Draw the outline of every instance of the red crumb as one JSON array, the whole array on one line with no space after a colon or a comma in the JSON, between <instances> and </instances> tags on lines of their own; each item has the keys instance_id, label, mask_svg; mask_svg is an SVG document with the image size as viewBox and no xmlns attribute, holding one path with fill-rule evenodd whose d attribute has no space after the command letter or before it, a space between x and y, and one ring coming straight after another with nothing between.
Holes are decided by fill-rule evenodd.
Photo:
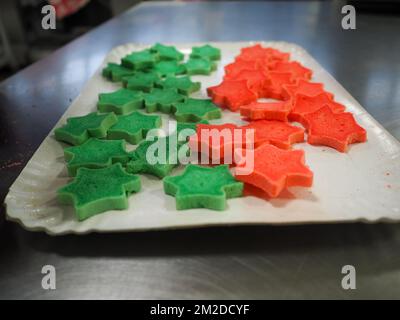
<instances>
[{"instance_id":1,"label":"red crumb","mask_svg":"<svg viewBox=\"0 0 400 320\"><path fill-rule=\"evenodd\" d=\"M0 170L5 169L7 169L19 166L23 164L21 161L16 161L14 162L2 165L0 168Z\"/></svg>"}]
</instances>

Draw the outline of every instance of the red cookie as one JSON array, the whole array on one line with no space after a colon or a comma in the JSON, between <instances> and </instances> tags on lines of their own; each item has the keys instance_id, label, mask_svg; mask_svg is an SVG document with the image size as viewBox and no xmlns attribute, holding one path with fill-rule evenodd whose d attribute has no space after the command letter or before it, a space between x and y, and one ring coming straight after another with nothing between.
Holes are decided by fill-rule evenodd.
<instances>
[{"instance_id":1,"label":"red cookie","mask_svg":"<svg viewBox=\"0 0 400 320\"><path fill-rule=\"evenodd\" d=\"M325 91L322 83L314 83L303 79L299 79L295 84L291 85L284 85L283 88L283 99L286 100L290 100L294 102L294 99L297 94L301 94L312 97L322 93L326 93L332 100L333 98L333 94Z\"/></svg>"},{"instance_id":2,"label":"red cookie","mask_svg":"<svg viewBox=\"0 0 400 320\"><path fill-rule=\"evenodd\" d=\"M312 97L299 94L296 97L293 104L291 112L289 114L289 120L298 122L307 128L307 123L304 119L304 115L315 112L321 108L326 105L331 109L333 113L340 113L345 111L345 106L332 100L328 94L324 92Z\"/></svg>"},{"instance_id":3,"label":"red cookie","mask_svg":"<svg viewBox=\"0 0 400 320\"><path fill-rule=\"evenodd\" d=\"M209 95L214 103L218 105L223 108L228 108L232 111L237 111L240 106L248 104L257 100L257 94L251 90L249 88L246 80L224 80L221 84L211 87L207 88L208 97Z\"/></svg>"},{"instance_id":4,"label":"red cookie","mask_svg":"<svg viewBox=\"0 0 400 320\"><path fill-rule=\"evenodd\" d=\"M312 70L305 67L298 62L294 61L289 62L285 61L281 62L281 61L275 64L272 70L272 71L279 72L288 72L292 74L292 78L295 79L301 79L310 80L312 76Z\"/></svg>"},{"instance_id":5,"label":"red cookie","mask_svg":"<svg viewBox=\"0 0 400 320\"><path fill-rule=\"evenodd\" d=\"M347 112L341 113L333 113L330 107L326 105L315 112L304 115L304 119L307 123L308 131L308 138L307 142L313 145L325 145L336 149L341 152L347 152L348 148L348 144L359 142L365 142L367 138L366 130L357 124L352 114Z\"/></svg>"},{"instance_id":6,"label":"red cookie","mask_svg":"<svg viewBox=\"0 0 400 320\"><path fill-rule=\"evenodd\" d=\"M250 184L263 190L271 197L277 197L282 191L291 186L296 186L311 187L313 179L313 172L305 165L304 154L304 150L283 150L269 144L265 144L254 150L241 150L239 154L244 155L243 160L235 167L235 178L240 181Z\"/></svg>"},{"instance_id":7,"label":"red cookie","mask_svg":"<svg viewBox=\"0 0 400 320\"><path fill-rule=\"evenodd\" d=\"M290 104L284 101L280 101L278 102L254 102L248 105L242 106L240 108L240 114L244 117L250 120L271 120L284 121L288 121L288 116L291 110Z\"/></svg>"},{"instance_id":8,"label":"red cookie","mask_svg":"<svg viewBox=\"0 0 400 320\"><path fill-rule=\"evenodd\" d=\"M260 69L257 62L252 60L250 61L236 61L227 65L224 67L225 73L225 75L230 77L234 77L244 70L256 70Z\"/></svg>"},{"instance_id":9,"label":"red cookie","mask_svg":"<svg viewBox=\"0 0 400 320\"><path fill-rule=\"evenodd\" d=\"M263 61L266 57L266 53L265 48L264 48L259 44L258 44L251 46L242 48L240 53L236 58L237 61Z\"/></svg>"},{"instance_id":10,"label":"red cookie","mask_svg":"<svg viewBox=\"0 0 400 320\"><path fill-rule=\"evenodd\" d=\"M235 75L226 75L223 80L246 80L248 85L249 89L256 93L259 97L262 93L263 89L266 85L267 81L267 77L266 73L260 70L243 70L241 71Z\"/></svg>"},{"instance_id":11,"label":"red cookie","mask_svg":"<svg viewBox=\"0 0 400 320\"><path fill-rule=\"evenodd\" d=\"M292 74L287 72L285 73L271 71L268 74L267 80L263 90L261 94L262 97L266 98L270 98L280 100L284 100L284 97L283 86L293 84L292 75Z\"/></svg>"},{"instance_id":12,"label":"red cookie","mask_svg":"<svg viewBox=\"0 0 400 320\"><path fill-rule=\"evenodd\" d=\"M257 44L252 46L243 48L241 49L241 53L236 57L236 61L256 61L260 63L264 67L273 68L277 62L282 61L288 61L290 57L290 53L285 53L273 48L264 48L259 44Z\"/></svg>"},{"instance_id":13,"label":"red cookie","mask_svg":"<svg viewBox=\"0 0 400 320\"><path fill-rule=\"evenodd\" d=\"M269 48L264 48L265 53L268 60L273 61L281 61L279 62L289 61L290 57L290 54L288 53L283 52L277 49L272 48L268 47Z\"/></svg>"},{"instance_id":14,"label":"red cookie","mask_svg":"<svg viewBox=\"0 0 400 320\"><path fill-rule=\"evenodd\" d=\"M191 151L201 153L211 160L213 164L220 164L222 163L233 164L233 152L235 148L242 148L245 144L244 130L232 123L228 123L226 124L216 125L202 124L198 124L196 128L196 134L189 137L188 145Z\"/></svg>"},{"instance_id":15,"label":"red cookie","mask_svg":"<svg viewBox=\"0 0 400 320\"><path fill-rule=\"evenodd\" d=\"M291 125L286 122L271 120L261 120L257 121L253 121L246 125L240 128L247 129L254 129L254 142L255 148L265 143L272 144L280 148L285 149L290 149L291 145L295 143L304 141L304 129L296 126Z\"/></svg>"}]
</instances>

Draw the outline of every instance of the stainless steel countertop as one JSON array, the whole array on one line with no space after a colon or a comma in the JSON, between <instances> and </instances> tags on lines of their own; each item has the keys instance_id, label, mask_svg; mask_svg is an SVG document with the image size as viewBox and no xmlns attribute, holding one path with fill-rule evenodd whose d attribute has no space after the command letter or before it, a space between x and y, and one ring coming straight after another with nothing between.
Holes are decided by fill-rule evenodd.
<instances>
[{"instance_id":1,"label":"stainless steel countertop","mask_svg":"<svg viewBox=\"0 0 400 320\"><path fill-rule=\"evenodd\" d=\"M161 298L400 298L400 224L350 224L271 227L222 227L193 230L166 231L130 234L94 234L83 236L50 237L44 234L27 232L16 224L4 221L4 209L0 223L0 298ZM357 13L357 30L342 30L339 2L269 2L159 3L143 3L102 25L0 84L0 142L0 197L4 197L9 187L40 143L82 88L85 82L99 66L105 55L115 46L129 42L153 43L157 41L164 42L279 40L294 42L304 47L381 123L394 135L400 138L400 17ZM47 264L55 265L57 272L57 290L44 291L41 287L41 267ZM355 265L357 272L357 289L346 291L341 288L342 265Z\"/></svg>"}]
</instances>

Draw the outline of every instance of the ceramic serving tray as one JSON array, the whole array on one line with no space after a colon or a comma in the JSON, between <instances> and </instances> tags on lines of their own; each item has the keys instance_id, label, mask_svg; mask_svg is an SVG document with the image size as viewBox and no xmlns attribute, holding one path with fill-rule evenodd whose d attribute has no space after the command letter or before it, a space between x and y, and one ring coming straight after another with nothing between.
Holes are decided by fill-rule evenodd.
<instances>
[{"instance_id":1,"label":"ceramic serving tray","mask_svg":"<svg viewBox=\"0 0 400 320\"><path fill-rule=\"evenodd\" d=\"M19 223L28 230L43 231L53 235L73 233L132 231L173 228L190 228L217 225L270 224L298 224L354 221L375 222L379 220L390 221L400 221L400 143L372 118L350 94L302 48L294 44L281 42L260 42L264 46L269 46L291 53L291 58L300 62L314 71L313 81L324 83L326 89L334 94L337 101L345 105L347 109L355 115L357 121L367 130L368 142L351 145L349 152L344 154L330 148L312 146L306 143L295 144L294 148L304 149L306 156L306 162L314 172L314 182L312 188L292 188L280 198L268 200L254 196L229 199L226 211L215 211L204 209L195 209L179 211L175 210L175 199L164 194L162 182L153 176L141 175L143 190L129 197L129 209L121 211L111 211L97 215L82 222L78 222L74 215L72 207L59 205L56 198L56 189L69 182L63 155L63 144L55 140L53 130L50 132L11 187L5 201L7 209L7 218ZM98 94L117 90L122 85L107 81L101 75L101 71L107 62L119 62L122 57L133 51L140 50L149 46L131 43L114 48L105 59L103 64L88 82L80 94L73 102L55 127L62 125L68 117L84 115L95 110ZM233 61L242 47L254 44L253 42L218 42L211 44L221 49L222 57L217 70L210 76L192 76L193 80L202 82L202 90L191 96L199 98L206 98L206 87L219 84L223 76L223 66ZM239 113L224 111L222 119L210 123L234 122L242 123ZM193 45L202 45L202 43L175 44L187 57ZM164 126L168 126L168 115L162 115ZM183 169L178 167L172 174L180 173Z\"/></svg>"}]
</instances>

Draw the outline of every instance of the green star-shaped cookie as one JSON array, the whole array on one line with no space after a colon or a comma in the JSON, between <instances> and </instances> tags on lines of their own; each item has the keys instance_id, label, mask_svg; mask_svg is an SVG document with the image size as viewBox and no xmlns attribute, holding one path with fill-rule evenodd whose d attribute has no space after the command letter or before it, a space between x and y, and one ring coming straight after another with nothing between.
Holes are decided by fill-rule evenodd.
<instances>
[{"instance_id":1,"label":"green star-shaped cookie","mask_svg":"<svg viewBox=\"0 0 400 320\"><path fill-rule=\"evenodd\" d=\"M147 112L153 112L160 111L164 113L171 113L173 104L184 101L186 97L180 94L174 89L152 89L151 93L147 93L144 95L145 103L145 107Z\"/></svg>"},{"instance_id":2,"label":"green star-shaped cookie","mask_svg":"<svg viewBox=\"0 0 400 320\"><path fill-rule=\"evenodd\" d=\"M113 112L116 114L126 114L143 107L143 96L141 92L134 91L122 88L114 92L108 93L103 93L99 94L99 100L97 104L97 107L100 112Z\"/></svg>"},{"instance_id":3,"label":"green star-shaped cookie","mask_svg":"<svg viewBox=\"0 0 400 320\"><path fill-rule=\"evenodd\" d=\"M200 90L201 84L200 82L192 82L190 78L186 76L182 77L178 77L168 76L165 80L157 83L157 86L166 89L175 89L181 94L188 95L199 90Z\"/></svg>"},{"instance_id":4,"label":"green star-shaped cookie","mask_svg":"<svg viewBox=\"0 0 400 320\"><path fill-rule=\"evenodd\" d=\"M205 167L189 164L182 175L167 177L163 179L165 193L176 197L176 207L178 210L195 208L206 208L216 210L224 210L226 207L226 199L241 196L243 191L243 183L236 181L231 174L227 165L222 165L214 167Z\"/></svg>"},{"instance_id":5,"label":"green star-shaped cookie","mask_svg":"<svg viewBox=\"0 0 400 320\"><path fill-rule=\"evenodd\" d=\"M141 51L133 52L130 54L122 58L121 62L124 67L130 68L134 70L145 70L154 67L154 66L158 59L156 54L153 54L150 50L146 49Z\"/></svg>"},{"instance_id":6,"label":"green star-shaped cookie","mask_svg":"<svg viewBox=\"0 0 400 320\"><path fill-rule=\"evenodd\" d=\"M107 138L113 140L124 139L128 142L132 144L136 144L145 138L148 131L152 129L157 128L161 126L161 117L157 115L145 115L140 112L136 111L128 115L118 116L118 120L116 124L109 129Z\"/></svg>"},{"instance_id":7,"label":"green star-shaped cookie","mask_svg":"<svg viewBox=\"0 0 400 320\"><path fill-rule=\"evenodd\" d=\"M91 137L103 138L106 137L108 129L117 122L117 118L114 113L100 114L94 112L85 116L68 118L66 125L56 129L55 132L55 137L57 140L67 142L74 145L78 145L83 143Z\"/></svg>"},{"instance_id":8,"label":"green star-shaped cookie","mask_svg":"<svg viewBox=\"0 0 400 320\"><path fill-rule=\"evenodd\" d=\"M214 104L211 100L207 99L197 99L189 98L181 103L175 103L173 106L175 118L179 121L185 122L194 122L199 121L204 119L209 120L221 118L221 109Z\"/></svg>"},{"instance_id":9,"label":"green star-shaped cookie","mask_svg":"<svg viewBox=\"0 0 400 320\"><path fill-rule=\"evenodd\" d=\"M162 77L164 77L170 75L180 75L185 73L186 71L184 64L180 64L175 61L159 61L161 62L156 63L154 67L154 71Z\"/></svg>"},{"instance_id":10,"label":"green star-shaped cookie","mask_svg":"<svg viewBox=\"0 0 400 320\"><path fill-rule=\"evenodd\" d=\"M192 49L192 53L190 54L190 58L201 58L211 60L220 60L221 58L221 53L220 49L219 49L207 44L203 46L199 47L193 47Z\"/></svg>"},{"instance_id":11,"label":"green star-shaped cookie","mask_svg":"<svg viewBox=\"0 0 400 320\"><path fill-rule=\"evenodd\" d=\"M185 64L187 74L190 75L209 75L212 71L216 70L216 64L210 60L202 58L190 58Z\"/></svg>"},{"instance_id":12,"label":"green star-shaped cookie","mask_svg":"<svg viewBox=\"0 0 400 320\"><path fill-rule=\"evenodd\" d=\"M102 75L106 78L112 81L116 82L121 81L124 76L129 76L134 74L136 72L131 69L125 67L119 64L113 63L108 63L108 64L102 71Z\"/></svg>"},{"instance_id":13,"label":"green star-shaped cookie","mask_svg":"<svg viewBox=\"0 0 400 320\"><path fill-rule=\"evenodd\" d=\"M128 204L127 195L134 192L138 192L141 188L140 177L126 173L119 162L109 167L100 169L80 168L73 182L59 189L57 193L59 201L64 204L73 204L78 221L84 220L92 216L108 210L120 210L128 208Z\"/></svg>"},{"instance_id":14,"label":"green star-shaped cookie","mask_svg":"<svg viewBox=\"0 0 400 320\"><path fill-rule=\"evenodd\" d=\"M168 46L158 43L157 43L152 47L150 48L150 52L157 53L160 60L172 60L179 61L183 60L184 56L183 53L179 52L174 46Z\"/></svg>"},{"instance_id":15,"label":"green star-shaped cookie","mask_svg":"<svg viewBox=\"0 0 400 320\"><path fill-rule=\"evenodd\" d=\"M137 72L135 75L123 78L123 85L128 89L132 90L136 90L148 92L152 90L156 82L159 81L159 77L157 73L153 72Z\"/></svg>"},{"instance_id":16,"label":"green star-shaped cookie","mask_svg":"<svg viewBox=\"0 0 400 320\"><path fill-rule=\"evenodd\" d=\"M82 167L91 168L101 168L109 166L112 164L117 162L124 163L128 162L129 156L125 149L125 140L102 140L94 138L91 138L81 145L70 147L64 149L64 154L67 164L68 172L70 176L75 176L78 169Z\"/></svg>"},{"instance_id":17,"label":"green star-shaped cookie","mask_svg":"<svg viewBox=\"0 0 400 320\"><path fill-rule=\"evenodd\" d=\"M128 162L127 167L127 171L131 173L144 173L153 175L159 178L162 178L168 175L172 170L175 167L179 165L178 155L179 149L183 146L169 136L166 137L157 137L152 141L146 140L141 142L138 146L132 153L131 161Z\"/></svg>"}]
</instances>

